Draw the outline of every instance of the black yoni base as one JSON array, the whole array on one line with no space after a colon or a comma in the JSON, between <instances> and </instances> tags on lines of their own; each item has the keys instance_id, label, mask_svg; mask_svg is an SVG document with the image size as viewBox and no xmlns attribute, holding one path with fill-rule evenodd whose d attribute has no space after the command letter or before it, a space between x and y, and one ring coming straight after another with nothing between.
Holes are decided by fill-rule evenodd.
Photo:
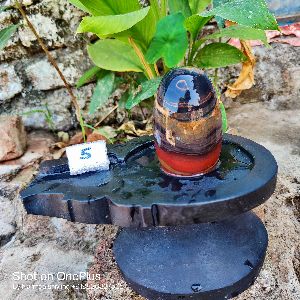
<instances>
[{"instance_id":1,"label":"black yoni base","mask_svg":"<svg viewBox=\"0 0 300 300\"><path fill-rule=\"evenodd\" d=\"M42 215L63 218L75 222L99 224L113 224L125 227L167 226L202 223L222 220L246 212L263 203L271 196L274 191L276 183L277 167L276 161L270 152L262 146L247 139L241 137L225 134L219 163L215 171L203 176L192 178L178 178L167 175L161 171L155 152L152 137L139 138L122 145L109 146L108 150L111 166L109 171L92 172L71 177L66 159L49 161L42 164L38 176L21 194L26 211L30 214Z\"/></svg>"},{"instance_id":2,"label":"black yoni base","mask_svg":"<svg viewBox=\"0 0 300 300\"><path fill-rule=\"evenodd\" d=\"M127 283L138 293L150 300L203 299L217 300L233 298L251 286L258 275L264 261L268 240L266 229L259 219L253 213L247 213L221 222L193 225L170 227L144 228L145 229L131 228L122 229L114 244L114 252L117 263Z\"/></svg>"}]
</instances>

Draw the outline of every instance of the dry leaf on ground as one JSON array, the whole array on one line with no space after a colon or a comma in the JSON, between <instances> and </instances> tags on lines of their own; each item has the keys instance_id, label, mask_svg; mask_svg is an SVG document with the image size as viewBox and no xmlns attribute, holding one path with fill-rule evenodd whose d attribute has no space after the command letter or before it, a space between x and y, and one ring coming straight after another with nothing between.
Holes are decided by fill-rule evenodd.
<instances>
[{"instance_id":1,"label":"dry leaf on ground","mask_svg":"<svg viewBox=\"0 0 300 300\"><path fill-rule=\"evenodd\" d=\"M241 49L243 53L247 56L248 60L242 64L242 69L239 77L233 85L228 86L228 88L225 94L226 96L231 98L235 98L240 95L243 90L245 90L249 89L255 84L254 77L254 69L256 61L251 48L250 43L249 41L241 41Z\"/></svg>"},{"instance_id":2,"label":"dry leaf on ground","mask_svg":"<svg viewBox=\"0 0 300 300\"><path fill-rule=\"evenodd\" d=\"M145 127L145 129L137 129L135 125L134 121L130 121L125 123L117 129L120 131L124 131L127 134L131 135L140 136L152 134L152 127L148 120L143 121L143 123Z\"/></svg>"},{"instance_id":3,"label":"dry leaf on ground","mask_svg":"<svg viewBox=\"0 0 300 300\"><path fill-rule=\"evenodd\" d=\"M60 159L65 153L65 148L61 148L61 149L54 151L52 157L53 155L53 159Z\"/></svg>"},{"instance_id":4,"label":"dry leaf on ground","mask_svg":"<svg viewBox=\"0 0 300 300\"><path fill-rule=\"evenodd\" d=\"M117 137L118 133L117 135L117 130L114 128L110 126L104 126L100 128L97 128L96 131L97 133L102 135L103 136L107 139L110 140L116 137Z\"/></svg>"},{"instance_id":5,"label":"dry leaf on ground","mask_svg":"<svg viewBox=\"0 0 300 300\"><path fill-rule=\"evenodd\" d=\"M68 143L70 139L69 134L67 132L61 131L57 133L58 137L60 140L61 141L65 143Z\"/></svg>"},{"instance_id":6,"label":"dry leaf on ground","mask_svg":"<svg viewBox=\"0 0 300 300\"><path fill-rule=\"evenodd\" d=\"M108 139L105 136L95 131L92 134L88 135L87 140L87 142L95 142L97 141L102 140L106 141Z\"/></svg>"}]
</instances>

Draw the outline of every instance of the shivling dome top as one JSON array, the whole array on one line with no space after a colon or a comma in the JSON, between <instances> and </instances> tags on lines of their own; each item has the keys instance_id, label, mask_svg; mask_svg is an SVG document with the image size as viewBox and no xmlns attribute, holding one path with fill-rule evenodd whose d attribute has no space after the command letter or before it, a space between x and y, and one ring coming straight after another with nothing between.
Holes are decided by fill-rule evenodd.
<instances>
[{"instance_id":1,"label":"shivling dome top","mask_svg":"<svg viewBox=\"0 0 300 300\"><path fill-rule=\"evenodd\" d=\"M195 68L181 68L179 69L174 69L165 75L160 84L157 95L157 101L158 105L167 110L171 117L181 121L189 121L196 120L202 117L204 117L211 113L215 107L217 102L216 94L210 80L204 72Z\"/></svg>"}]
</instances>

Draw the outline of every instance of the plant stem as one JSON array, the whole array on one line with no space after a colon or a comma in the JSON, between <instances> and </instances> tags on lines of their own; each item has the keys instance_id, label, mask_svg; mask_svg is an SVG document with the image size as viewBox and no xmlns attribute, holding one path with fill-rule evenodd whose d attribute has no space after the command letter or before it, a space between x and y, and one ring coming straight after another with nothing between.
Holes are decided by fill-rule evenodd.
<instances>
[{"instance_id":1,"label":"plant stem","mask_svg":"<svg viewBox=\"0 0 300 300\"><path fill-rule=\"evenodd\" d=\"M189 38L190 42L189 43L188 55L187 64L190 65L192 61L192 51L194 43L194 42L191 36Z\"/></svg>"},{"instance_id":2,"label":"plant stem","mask_svg":"<svg viewBox=\"0 0 300 300\"><path fill-rule=\"evenodd\" d=\"M162 60L164 72L165 75L169 70L169 69L166 65L164 61Z\"/></svg>"},{"instance_id":3,"label":"plant stem","mask_svg":"<svg viewBox=\"0 0 300 300\"><path fill-rule=\"evenodd\" d=\"M155 62L154 67L155 71L158 77L159 75L160 77L160 74L156 63Z\"/></svg>"},{"instance_id":4,"label":"plant stem","mask_svg":"<svg viewBox=\"0 0 300 300\"><path fill-rule=\"evenodd\" d=\"M214 72L214 87L216 90L218 98L220 98L221 94L220 96L220 92L218 86L218 73L219 69L217 67ZM219 38L219 42L221 42L221 38Z\"/></svg>"},{"instance_id":5,"label":"plant stem","mask_svg":"<svg viewBox=\"0 0 300 300\"><path fill-rule=\"evenodd\" d=\"M221 92L218 86L219 76L218 78L218 73L219 69L217 67L214 72L214 77L212 79L214 88L216 92L217 96L217 97L220 101L221 97Z\"/></svg>"},{"instance_id":6,"label":"plant stem","mask_svg":"<svg viewBox=\"0 0 300 300\"><path fill-rule=\"evenodd\" d=\"M52 132L53 133L55 133L54 124L53 120L52 115L48 107L48 105L46 102L45 106L47 114L46 117L47 122L49 125Z\"/></svg>"},{"instance_id":7,"label":"plant stem","mask_svg":"<svg viewBox=\"0 0 300 300\"><path fill-rule=\"evenodd\" d=\"M139 58L141 62L144 67L147 74L149 78L149 79L153 79L155 77L152 72L151 68L147 62L144 56L144 55L140 49L134 41L132 37L129 37L128 39L135 52Z\"/></svg>"},{"instance_id":8,"label":"plant stem","mask_svg":"<svg viewBox=\"0 0 300 300\"><path fill-rule=\"evenodd\" d=\"M214 72L214 82L215 88L217 88L218 82L218 68L216 68Z\"/></svg>"},{"instance_id":9,"label":"plant stem","mask_svg":"<svg viewBox=\"0 0 300 300\"><path fill-rule=\"evenodd\" d=\"M76 116L81 128L82 133L83 135L84 141L86 140L86 136L83 119L82 116L80 107L76 97L74 94L70 85L63 74L58 65L56 61L52 56L33 25L27 16L27 15L21 4L18 0L15 0L15 5L16 7L19 11L26 22L28 26L35 36L39 44L45 53L49 61L56 70L58 74L63 82L69 94L70 94L71 100L75 109Z\"/></svg>"},{"instance_id":10,"label":"plant stem","mask_svg":"<svg viewBox=\"0 0 300 300\"><path fill-rule=\"evenodd\" d=\"M95 128L97 128L107 117L119 107L118 104L112 108L99 122L94 125Z\"/></svg>"}]
</instances>

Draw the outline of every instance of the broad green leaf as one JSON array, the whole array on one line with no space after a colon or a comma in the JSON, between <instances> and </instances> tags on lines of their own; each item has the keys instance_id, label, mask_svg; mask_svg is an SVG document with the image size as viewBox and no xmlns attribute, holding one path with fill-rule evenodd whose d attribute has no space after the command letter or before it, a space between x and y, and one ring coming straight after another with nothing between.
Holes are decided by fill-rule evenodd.
<instances>
[{"instance_id":1,"label":"broad green leaf","mask_svg":"<svg viewBox=\"0 0 300 300\"><path fill-rule=\"evenodd\" d=\"M79 88L83 86L85 84L90 80L95 77L97 73L101 70L99 67L95 66L91 68L84 73L77 82L76 85L77 88Z\"/></svg>"},{"instance_id":2,"label":"broad green leaf","mask_svg":"<svg viewBox=\"0 0 300 300\"><path fill-rule=\"evenodd\" d=\"M116 15L128 13L140 9L141 7L138 0L78 0L75 2L79 1L93 16L95 16Z\"/></svg>"},{"instance_id":3,"label":"broad green leaf","mask_svg":"<svg viewBox=\"0 0 300 300\"><path fill-rule=\"evenodd\" d=\"M170 14L174 14L178 12L181 12L184 16L186 18L192 15L192 13L189 4L187 0L168 0L169 7L170 13Z\"/></svg>"},{"instance_id":4,"label":"broad green leaf","mask_svg":"<svg viewBox=\"0 0 300 300\"><path fill-rule=\"evenodd\" d=\"M197 54L194 59L194 65L204 68L215 68L224 67L242 62L247 60L247 58L240 50L235 47L225 43L213 43L207 45L200 50Z\"/></svg>"},{"instance_id":5,"label":"broad green leaf","mask_svg":"<svg viewBox=\"0 0 300 300\"><path fill-rule=\"evenodd\" d=\"M194 42L197 38L199 33L204 26L212 17L202 17L196 14L195 14L186 19L184 24L187 31L189 31Z\"/></svg>"},{"instance_id":6,"label":"broad green leaf","mask_svg":"<svg viewBox=\"0 0 300 300\"><path fill-rule=\"evenodd\" d=\"M144 19L128 30L115 34L112 36L128 44L128 37L131 36L141 47L145 52L148 47L154 35L156 27L157 18L157 14L153 5L152 4L150 10L148 14ZM138 0L79 0L90 12L94 16L117 15L123 14L139 10L141 6Z\"/></svg>"},{"instance_id":7,"label":"broad green leaf","mask_svg":"<svg viewBox=\"0 0 300 300\"><path fill-rule=\"evenodd\" d=\"M123 72L131 71L138 72L144 72L143 67L138 57L131 46L121 41L117 40L109 39L100 40L93 44L88 46L88 52L90 57L95 65L103 69L114 71Z\"/></svg>"},{"instance_id":8,"label":"broad green leaf","mask_svg":"<svg viewBox=\"0 0 300 300\"><path fill-rule=\"evenodd\" d=\"M141 85L141 90L138 94L134 95L131 95L128 99L126 103L126 109L131 109L135 106L142 102L142 101L147 99L153 96L157 91L159 85L161 81L161 77L157 77L157 78L144 82Z\"/></svg>"},{"instance_id":9,"label":"broad green leaf","mask_svg":"<svg viewBox=\"0 0 300 300\"><path fill-rule=\"evenodd\" d=\"M94 113L97 109L97 108L102 106L106 104L113 90L115 76L113 72L109 72L103 77L99 79L98 79L94 92L92 96L91 101L89 108L89 112L90 114Z\"/></svg>"},{"instance_id":10,"label":"broad green leaf","mask_svg":"<svg viewBox=\"0 0 300 300\"><path fill-rule=\"evenodd\" d=\"M78 8L86 12L90 12L89 11L79 0L69 0L70 4L71 3Z\"/></svg>"},{"instance_id":11,"label":"broad green leaf","mask_svg":"<svg viewBox=\"0 0 300 300\"><path fill-rule=\"evenodd\" d=\"M220 107L222 118L222 127L223 133L226 133L228 129L228 123L226 110L224 105L223 102L220 101Z\"/></svg>"},{"instance_id":12,"label":"broad green leaf","mask_svg":"<svg viewBox=\"0 0 300 300\"><path fill-rule=\"evenodd\" d=\"M149 63L154 63L161 58L163 58L168 68L174 67L183 59L188 46L187 34L183 24L184 22L184 17L181 12L176 14L167 16L159 21L157 25L157 29L154 37L146 54L146 58Z\"/></svg>"},{"instance_id":13,"label":"broad green leaf","mask_svg":"<svg viewBox=\"0 0 300 300\"><path fill-rule=\"evenodd\" d=\"M168 0L160 0L160 6L161 18L163 18L163 17L167 16L168 12Z\"/></svg>"},{"instance_id":14,"label":"broad green leaf","mask_svg":"<svg viewBox=\"0 0 300 300\"><path fill-rule=\"evenodd\" d=\"M0 6L0 12L2 12L9 8L8 6Z\"/></svg>"},{"instance_id":15,"label":"broad green leaf","mask_svg":"<svg viewBox=\"0 0 300 300\"><path fill-rule=\"evenodd\" d=\"M4 48L11 37L16 31L16 30L18 27L18 25L11 25L1 30L0 31L0 51Z\"/></svg>"},{"instance_id":16,"label":"broad green leaf","mask_svg":"<svg viewBox=\"0 0 300 300\"><path fill-rule=\"evenodd\" d=\"M270 12L265 1L263 0L233 0L226 3L216 7L209 11L201 14L203 16L218 16L231 21L238 23L238 24L260 29L267 30L278 30L278 25L276 20L274 16Z\"/></svg>"},{"instance_id":17,"label":"broad green leaf","mask_svg":"<svg viewBox=\"0 0 300 300\"><path fill-rule=\"evenodd\" d=\"M224 4L231 1L232 0L212 0L213 6L212 4L213 8L214 8ZM218 16L215 16L215 18L217 22L219 28L224 28L225 26L225 19L222 18Z\"/></svg>"},{"instance_id":18,"label":"broad green leaf","mask_svg":"<svg viewBox=\"0 0 300 300\"><path fill-rule=\"evenodd\" d=\"M90 32L94 33L100 36L110 35L116 33L124 31L130 28L145 18L149 11L150 7L147 7L136 11L125 14L105 16L88 17L84 17L78 28L76 33Z\"/></svg>"},{"instance_id":19,"label":"broad green leaf","mask_svg":"<svg viewBox=\"0 0 300 300\"><path fill-rule=\"evenodd\" d=\"M144 52L147 50L155 33L156 29L156 25L159 19L159 18L156 11L156 7L151 5L150 8L149 12L145 18L131 28L127 30L120 33L114 35L114 37L126 43L128 43L128 36L133 37L134 41L139 45Z\"/></svg>"},{"instance_id":20,"label":"broad green leaf","mask_svg":"<svg viewBox=\"0 0 300 300\"><path fill-rule=\"evenodd\" d=\"M145 46L144 50L147 50L155 34L156 30L157 23L159 20L158 16L157 16L155 11L155 7L151 6L149 12L145 18L140 22L130 29L130 31L133 35L133 37L135 37L143 42Z\"/></svg>"},{"instance_id":21,"label":"broad green leaf","mask_svg":"<svg viewBox=\"0 0 300 300\"><path fill-rule=\"evenodd\" d=\"M206 9L211 2L213 0L188 0L192 13L192 14L196 14L201 12Z\"/></svg>"},{"instance_id":22,"label":"broad green leaf","mask_svg":"<svg viewBox=\"0 0 300 300\"><path fill-rule=\"evenodd\" d=\"M152 7L154 15L155 15L156 20L159 20L160 16L160 8L159 4L157 0L150 0L149 3L150 1L150 6Z\"/></svg>"},{"instance_id":23,"label":"broad green leaf","mask_svg":"<svg viewBox=\"0 0 300 300\"><path fill-rule=\"evenodd\" d=\"M265 31L260 29L253 28L241 25L236 25L238 26L231 26L223 29L216 33L212 34L206 36L205 39L212 39L224 37L232 38L236 38L244 40L261 40L264 44L268 45L267 37Z\"/></svg>"}]
</instances>

